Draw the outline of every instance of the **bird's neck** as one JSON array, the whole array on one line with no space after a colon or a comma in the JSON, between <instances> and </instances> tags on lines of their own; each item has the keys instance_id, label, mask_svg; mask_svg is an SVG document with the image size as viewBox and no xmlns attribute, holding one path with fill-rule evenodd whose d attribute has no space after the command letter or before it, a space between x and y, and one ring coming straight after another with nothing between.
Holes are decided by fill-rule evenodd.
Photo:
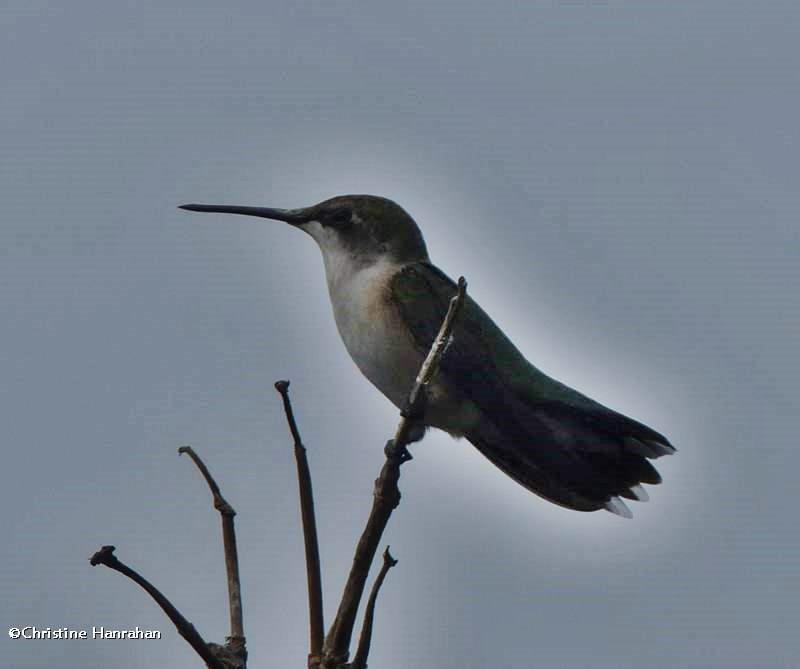
<instances>
[{"instance_id":1,"label":"bird's neck","mask_svg":"<svg viewBox=\"0 0 800 669\"><path fill-rule=\"evenodd\" d=\"M323 258L327 283L332 300L347 299L349 292L363 288L379 279L386 280L393 274L407 263L397 261L387 254L369 256L356 254L349 250L338 247L322 249Z\"/></svg>"}]
</instances>

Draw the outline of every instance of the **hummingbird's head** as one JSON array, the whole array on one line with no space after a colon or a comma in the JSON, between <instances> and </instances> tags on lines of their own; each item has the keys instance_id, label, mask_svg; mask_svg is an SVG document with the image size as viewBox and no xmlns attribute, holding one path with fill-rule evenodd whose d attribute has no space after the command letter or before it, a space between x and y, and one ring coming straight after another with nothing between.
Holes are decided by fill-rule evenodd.
<instances>
[{"instance_id":1,"label":"hummingbird's head","mask_svg":"<svg viewBox=\"0 0 800 669\"><path fill-rule=\"evenodd\" d=\"M344 259L357 265L369 265L380 259L388 259L398 262L407 262L428 259L425 243L418 226L408 213L394 202L386 198L368 195L345 195L332 198L306 208L296 209L218 205L184 205L179 208L196 211L243 214L284 221L307 232L318 244L327 263L332 260L339 262Z\"/></svg>"}]
</instances>

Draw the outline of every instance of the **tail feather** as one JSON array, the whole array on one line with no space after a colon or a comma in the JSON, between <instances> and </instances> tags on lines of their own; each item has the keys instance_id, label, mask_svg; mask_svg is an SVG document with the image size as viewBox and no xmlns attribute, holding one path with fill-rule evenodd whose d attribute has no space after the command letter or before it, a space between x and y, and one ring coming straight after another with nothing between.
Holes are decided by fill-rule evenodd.
<instances>
[{"instance_id":1,"label":"tail feather","mask_svg":"<svg viewBox=\"0 0 800 669\"><path fill-rule=\"evenodd\" d=\"M613 513L622 517L630 519L633 515L629 507L618 497L612 497L609 501L605 503L604 508Z\"/></svg>"},{"instance_id":2,"label":"tail feather","mask_svg":"<svg viewBox=\"0 0 800 669\"><path fill-rule=\"evenodd\" d=\"M647 502L648 496L641 484L659 484L662 478L648 460L676 452L666 438L642 424L603 407L592 410L582 410L571 407L541 405L524 420L496 421L484 420L466 436L484 456L512 478L531 491L555 503L575 510L588 511L605 509L628 518L630 511L621 498Z\"/></svg>"}]
</instances>

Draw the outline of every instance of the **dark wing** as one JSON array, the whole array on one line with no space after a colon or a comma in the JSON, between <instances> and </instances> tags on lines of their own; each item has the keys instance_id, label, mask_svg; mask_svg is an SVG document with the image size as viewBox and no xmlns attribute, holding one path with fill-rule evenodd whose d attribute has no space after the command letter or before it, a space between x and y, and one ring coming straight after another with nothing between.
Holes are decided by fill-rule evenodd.
<instances>
[{"instance_id":1,"label":"dark wing","mask_svg":"<svg viewBox=\"0 0 800 669\"><path fill-rule=\"evenodd\" d=\"M443 358L439 372L447 383L461 392L481 410L483 421L465 436L490 460L522 485L556 503L580 510L605 508L625 515L626 506L615 500L616 495L640 500L644 494L638 483L660 483L661 477L647 460L675 451L663 435L602 405L548 376L530 364L476 302L468 296L451 343ZM391 295L421 352L427 352L438 330L457 285L429 263L413 263L395 275L391 283Z\"/></svg>"}]
</instances>

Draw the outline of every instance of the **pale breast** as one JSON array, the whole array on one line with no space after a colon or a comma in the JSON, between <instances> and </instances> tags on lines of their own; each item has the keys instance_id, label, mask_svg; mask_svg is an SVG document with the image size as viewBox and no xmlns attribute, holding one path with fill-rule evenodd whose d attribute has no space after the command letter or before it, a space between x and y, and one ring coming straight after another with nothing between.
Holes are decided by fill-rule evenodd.
<instances>
[{"instance_id":1,"label":"pale breast","mask_svg":"<svg viewBox=\"0 0 800 669\"><path fill-rule=\"evenodd\" d=\"M347 276L341 275L329 278L329 288L336 323L341 337L350 355L363 374L399 408L406 400L422 361L422 354L415 349L409 333L404 326L396 309L389 299L389 282L393 274L401 269L401 265L385 261L380 261L370 266L359 270Z\"/></svg>"}]
</instances>

